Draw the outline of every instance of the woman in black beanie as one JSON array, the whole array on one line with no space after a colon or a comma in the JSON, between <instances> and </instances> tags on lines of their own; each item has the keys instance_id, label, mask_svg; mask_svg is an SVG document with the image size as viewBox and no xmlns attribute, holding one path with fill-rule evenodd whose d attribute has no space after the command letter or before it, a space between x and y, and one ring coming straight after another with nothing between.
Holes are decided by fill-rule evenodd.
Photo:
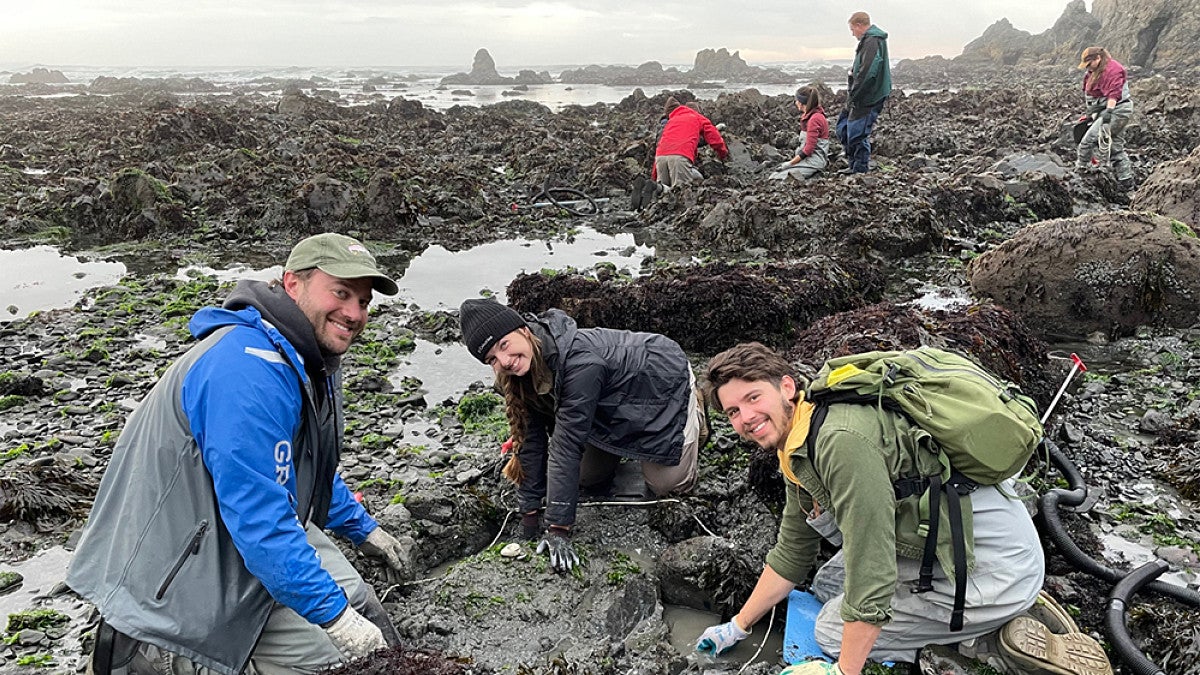
<instances>
[{"instance_id":1,"label":"woman in black beanie","mask_svg":"<svg viewBox=\"0 0 1200 675\"><path fill-rule=\"evenodd\" d=\"M555 571L568 571L579 562L569 544L580 488L597 488L611 481L621 457L640 460L647 485L657 495L690 491L695 482L697 454L706 428L690 365L678 344L663 335L597 328L579 329L574 320L558 309L525 317L492 299L470 299L461 304L460 319L464 343L475 358L492 367L506 404L514 452L503 473L517 484L524 535L533 539L541 530L539 512L546 499L546 529L537 552L548 552Z\"/></svg>"}]
</instances>

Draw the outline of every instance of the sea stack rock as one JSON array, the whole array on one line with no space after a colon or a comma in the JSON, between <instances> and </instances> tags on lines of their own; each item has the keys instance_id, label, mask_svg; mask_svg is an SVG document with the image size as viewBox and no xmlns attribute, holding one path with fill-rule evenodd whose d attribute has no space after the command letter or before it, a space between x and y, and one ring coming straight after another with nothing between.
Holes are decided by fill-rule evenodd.
<instances>
[{"instance_id":1,"label":"sea stack rock","mask_svg":"<svg viewBox=\"0 0 1200 675\"><path fill-rule=\"evenodd\" d=\"M495 62L487 50L480 48L475 55L471 71L467 73L458 73L446 77L441 80L441 84L445 85L452 84L485 85L508 85L514 82L513 78L503 77L496 70Z\"/></svg>"},{"instance_id":2,"label":"sea stack rock","mask_svg":"<svg viewBox=\"0 0 1200 675\"><path fill-rule=\"evenodd\" d=\"M795 78L776 69L768 69L750 66L740 57L740 52L736 51L731 54L726 48L714 49L705 49L698 52L689 76L692 81L713 80L765 83L786 83L793 82Z\"/></svg>"}]
</instances>

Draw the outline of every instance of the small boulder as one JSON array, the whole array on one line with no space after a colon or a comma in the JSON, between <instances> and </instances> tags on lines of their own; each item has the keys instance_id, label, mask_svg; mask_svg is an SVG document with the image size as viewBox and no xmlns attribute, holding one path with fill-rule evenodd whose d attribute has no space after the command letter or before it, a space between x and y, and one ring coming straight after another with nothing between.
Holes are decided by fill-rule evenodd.
<instances>
[{"instance_id":1,"label":"small boulder","mask_svg":"<svg viewBox=\"0 0 1200 675\"><path fill-rule=\"evenodd\" d=\"M1142 213L1112 212L1048 221L1023 228L1011 240L973 260L968 270L972 290L1020 314L1027 324L1045 336L1083 337L1097 330L1113 335L1129 335L1140 325L1192 326L1200 312L1200 241L1189 227L1167 218Z\"/></svg>"},{"instance_id":2,"label":"small boulder","mask_svg":"<svg viewBox=\"0 0 1200 675\"><path fill-rule=\"evenodd\" d=\"M1151 211L1183 222L1194 228L1200 227L1200 145L1185 158L1160 164L1136 193L1131 206L1134 210Z\"/></svg>"}]
</instances>

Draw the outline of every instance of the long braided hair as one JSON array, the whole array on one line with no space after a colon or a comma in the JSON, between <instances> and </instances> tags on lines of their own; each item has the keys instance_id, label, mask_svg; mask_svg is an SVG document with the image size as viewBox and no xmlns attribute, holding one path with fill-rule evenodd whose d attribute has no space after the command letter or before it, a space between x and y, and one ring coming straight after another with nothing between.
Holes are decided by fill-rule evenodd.
<instances>
[{"instance_id":1,"label":"long braided hair","mask_svg":"<svg viewBox=\"0 0 1200 675\"><path fill-rule=\"evenodd\" d=\"M542 355L541 340L527 328L522 328L523 334L531 343L530 370L523 376L517 376L502 372L496 374L496 385L504 397L507 417L513 442L510 458L503 470L503 475L514 483L519 484L524 480L524 473L518 456L526 436L531 407L538 397L535 384L548 371L548 367Z\"/></svg>"}]
</instances>

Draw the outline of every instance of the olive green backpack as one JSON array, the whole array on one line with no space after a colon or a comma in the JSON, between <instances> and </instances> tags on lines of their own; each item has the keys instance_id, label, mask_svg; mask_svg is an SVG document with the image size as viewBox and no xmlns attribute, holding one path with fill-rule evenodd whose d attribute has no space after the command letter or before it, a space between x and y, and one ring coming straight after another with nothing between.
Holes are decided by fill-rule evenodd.
<instances>
[{"instance_id":1,"label":"olive green backpack","mask_svg":"<svg viewBox=\"0 0 1200 675\"><path fill-rule=\"evenodd\" d=\"M961 630L966 577L965 545L963 540L960 499L981 485L994 485L1020 473L1043 438L1043 428L1037 416L1035 403L1014 385L991 374L963 355L924 346L917 350L869 352L827 360L807 390L806 400L816 404L806 444L810 460L814 459L816 435L830 403L872 405L882 410L902 414L933 436L942 468L942 475L903 478L892 484L897 500L928 491L930 514L940 513L940 494L946 492L956 580L955 602L950 627L952 631ZM928 529L917 592L931 590L939 518L933 517L921 527Z\"/></svg>"}]
</instances>

